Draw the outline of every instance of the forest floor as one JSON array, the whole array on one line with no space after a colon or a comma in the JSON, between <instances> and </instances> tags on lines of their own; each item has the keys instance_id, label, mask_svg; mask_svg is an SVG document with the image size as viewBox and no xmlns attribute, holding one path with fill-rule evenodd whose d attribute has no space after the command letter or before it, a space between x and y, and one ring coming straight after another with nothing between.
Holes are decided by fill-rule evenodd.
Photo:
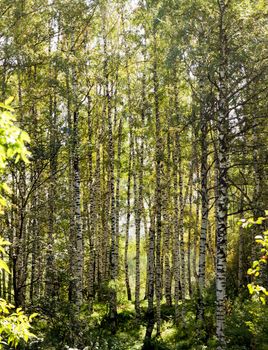
<instances>
[{"instance_id":1,"label":"forest floor","mask_svg":"<svg viewBox=\"0 0 268 350\"><path fill-rule=\"evenodd\" d=\"M134 304L125 300L118 304L117 330L114 334L108 315L108 304L104 302L94 304L94 312L89 314L87 304L83 305L79 318L75 323L70 318L70 304L55 303L54 307L48 312L41 314L34 325L36 338L24 347L18 348L25 350L122 350L216 350L214 314L215 310L215 301L208 293L206 301L206 308L204 322L200 324L196 319L196 304L194 300L186 300L181 306L181 321L178 325L174 325L174 307L169 307L162 303L161 308L161 336L156 337L155 329L152 335L151 343L144 347L144 339L148 320L146 315L147 305L147 300L141 301L141 318L136 318ZM237 298L229 302L229 308L226 326L226 333L228 341L228 350L268 350L268 306L248 300ZM45 310L49 310L48 305Z\"/></svg>"},{"instance_id":2,"label":"forest floor","mask_svg":"<svg viewBox=\"0 0 268 350\"><path fill-rule=\"evenodd\" d=\"M169 307L163 304L161 308L162 323L161 324L161 336L156 337L156 331L154 330L151 343L145 347L143 344L148 320L146 315L147 305L147 300L141 301L141 316L137 319L133 303L124 301L118 308L117 327L116 335L113 333L108 315L108 306L104 303L99 303L94 305L94 312L89 315L85 304L80 315L79 321L75 324L70 319L70 314L67 303L65 306L61 305L61 310L56 310L58 305L50 314L41 315L34 326L37 331L37 338L28 344L24 349L39 350L61 350L65 349L88 350L148 350L152 349L161 350L198 349L205 349L203 346L193 347L193 341L197 334L194 334L195 318L193 303L189 301L186 302L184 307L181 311L184 318L184 323L175 327L174 322L174 307Z\"/></svg>"}]
</instances>

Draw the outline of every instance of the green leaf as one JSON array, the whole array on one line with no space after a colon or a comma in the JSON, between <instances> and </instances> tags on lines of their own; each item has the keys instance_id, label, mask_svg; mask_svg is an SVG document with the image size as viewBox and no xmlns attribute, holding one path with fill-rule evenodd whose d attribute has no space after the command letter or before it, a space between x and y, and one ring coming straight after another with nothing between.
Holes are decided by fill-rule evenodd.
<instances>
[{"instance_id":1,"label":"green leaf","mask_svg":"<svg viewBox=\"0 0 268 350\"><path fill-rule=\"evenodd\" d=\"M252 266L254 267L252 268L256 268L259 264L259 261L256 260L254 261Z\"/></svg>"},{"instance_id":2,"label":"green leaf","mask_svg":"<svg viewBox=\"0 0 268 350\"><path fill-rule=\"evenodd\" d=\"M255 222L255 224L262 224L262 222L267 218L263 217L259 217Z\"/></svg>"},{"instance_id":3,"label":"green leaf","mask_svg":"<svg viewBox=\"0 0 268 350\"><path fill-rule=\"evenodd\" d=\"M5 100L4 103L6 105L12 104L10 103L15 99L13 98L15 97L11 96Z\"/></svg>"},{"instance_id":4,"label":"green leaf","mask_svg":"<svg viewBox=\"0 0 268 350\"><path fill-rule=\"evenodd\" d=\"M18 163L20 159L20 155L19 154L16 156L15 163Z\"/></svg>"},{"instance_id":5,"label":"green leaf","mask_svg":"<svg viewBox=\"0 0 268 350\"><path fill-rule=\"evenodd\" d=\"M9 186L5 183L3 183L2 186L2 188L6 193L11 194L11 190Z\"/></svg>"},{"instance_id":6,"label":"green leaf","mask_svg":"<svg viewBox=\"0 0 268 350\"><path fill-rule=\"evenodd\" d=\"M264 296L263 298L261 295L260 300L264 306L266 304L266 300Z\"/></svg>"},{"instance_id":7,"label":"green leaf","mask_svg":"<svg viewBox=\"0 0 268 350\"><path fill-rule=\"evenodd\" d=\"M34 313L29 316L29 320L32 321L32 319L38 316L38 313Z\"/></svg>"},{"instance_id":8,"label":"green leaf","mask_svg":"<svg viewBox=\"0 0 268 350\"><path fill-rule=\"evenodd\" d=\"M29 143L30 142L30 138L27 132L23 131L21 133L21 139L24 141Z\"/></svg>"},{"instance_id":9,"label":"green leaf","mask_svg":"<svg viewBox=\"0 0 268 350\"><path fill-rule=\"evenodd\" d=\"M2 269L6 271L8 273L10 273L10 270L7 264L1 259L0 260L0 269Z\"/></svg>"},{"instance_id":10,"label":"green leaf","mask_svg":"<svg viewBox=\"0 0 268 350\"><path fill-rule=\"evenodd\" d=\"M10 241L5 240L0 236L0 246L8 246L12 244L9 242Z\"/></svg>"},{"instance_id":11,"label":"green leaf","mask_svg":"<svg viewBox=\"0 0 268 350\"><path fill-rule=\"evenodd\" d=\"M254 286L253 288L252 284L248 284L247 286L250 294L253 294L254 290Z\"/></svg>"},{"instance_id":12,"label":"green leaf","mask_svg":"<svg viewBox=\"0 0 268 350\"><path fill-rule=\"evenodd\" d=\"M8 110L12 112L15 110L9 106L2 103L0 103L0 107L4 109Z\"/></svg>"}]
</instances>

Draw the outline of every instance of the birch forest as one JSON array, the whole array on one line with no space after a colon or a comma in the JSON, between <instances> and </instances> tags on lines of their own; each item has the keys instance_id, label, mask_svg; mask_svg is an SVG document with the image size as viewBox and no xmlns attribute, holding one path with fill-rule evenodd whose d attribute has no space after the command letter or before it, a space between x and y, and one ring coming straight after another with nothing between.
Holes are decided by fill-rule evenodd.
<instances>
[{"instance_id":1,"label":"birch forest","mask_svg":"<svg viewBox=\"0 0 268 350\"><path fill-rule=\"evenodd\" d=\"M268 350L268 345L268 171L268 3L264 0L0 0L0 295L0 349L85 350L247 350Z\"/></svg>"}]
</instances>

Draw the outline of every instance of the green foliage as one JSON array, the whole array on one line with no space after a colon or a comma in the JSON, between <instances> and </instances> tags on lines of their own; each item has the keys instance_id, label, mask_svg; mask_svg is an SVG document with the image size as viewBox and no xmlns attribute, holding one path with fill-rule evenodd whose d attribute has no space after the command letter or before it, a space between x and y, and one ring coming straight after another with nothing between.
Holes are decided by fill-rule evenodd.
<instances>
[{"instance_id":1,"label":"green foliage","mask_svg":"<svg viewBox=\"0 0 268 350\"><path fill-rule=\"evenodd\" d=\"M0 340L2 344L6 344L13 347L17 347L21 339L27 342L31 338L35 335L30 331L31 327L30 323L34 317L38 315L35 313L29 317L25 315L21 308L17 308L13 313L12 311L15 307L11 304L7 303L4 299L0 299ZM0 349L2 348L0 343Z\"/></svg>"},{"instance_id":2,"label":"green foliage","mask_svg":"<svg viewBox=\"0 0 268 350\"><path fill-rule=\"evenodd\" d=\"M0 107L2 110L0 113L0 176L7 166L7 162L15 157L15 162L18 162L21 158L24 162L28 162L29 153L25 145L25 143L30 141L27 133L18 128L15 124L16 119L13 113L13 109L11 108L10 104L14 98L8 98L4 103L0 103ZM2 213L3 209L6 205L6 200L4 195L10 193L10 189L6 183L0 182L0 213Z\"/></svg>"},{"instance_id":3,"label":"green foliage","mask_svg":"<svg viewBox=\"0 0 268 350\"><path fill-rule=\"evenodd\" d=\"M155 132L155 101L159 99L160 129L160 140L163 156L161 164L161 182L163 205L161 265L165 266L165 238L170 239L170 257L173 290L174 285L175 219L173 179L168 176L168 164L172 175L177 172L167 154L176 155L175 135L179 133L182 167L182 176L184 204L184 237L188 228L192 228L191 257L192 262L194 244L198 248L200 225L199 215L202 184L200 180L200 164L202 160L200 138L200 120L204 110L210 126L208 136L208 184L210 204L206 274L208 284L215 277L214 263L216 222L213 217L215 208L213 190L217 195L217 120L221 85L226 86L230 110L228 177L230 198L230 213L238 206L236 184L246 195L246 202L256 205L253 192L260 186L260 198L265 198L257 177L264 179L262 172L267 127L261 121L267 110L266 81L266 62L267 6L264 0L251 1L247 0L226 1L223 25L228 48L226 82L221 82L218 1L101 1L32 1L4 1L1 22L2 83L3 95L11 93L18 96L18 109L31 136L33 159L30 169L13 165L20 159L28 160L24 142L29 142L28 136L16 127L10 99L1 104L0 135L0 161L4 172L9 164L14 167L14 211L10 217L15 221L21 216L22 237L17 243L19 257L25 256L25 274L18 262L16 266L32 289L26 287L26 301L37 302L43 294L47 300L39 304L43 314L37 324L45 339L44 349L64 349L65 345L98 349L141 349L147 319L144 310L147 304L142 302L141 320L135 318L134 305L126 300L123 253L126 231L123 223L126 215L127 177L131 174L131 223L129 249L128 253L130 282L134 296L136 261L136 248L134 228L135 208L134 169L138 176L141 160L141 140L144 139L143 202L147 231L155 215ZM196 321L196 300L187 301L181 311L184 324L173 325L174 307L161 307L162 339L153 337L150 347L156 349L215 349L215 288L212 284L204 293L205 314L203 323ZM84 296L92 295L88 282L91 261L94 254L94 279L96 296L93 313L89 313L87 302L82 307L78 319L73 323L73 305L68 302L68 289L74 279L70 271L71 253L76 234L76 219L73 220L73 153L70 146L73 140L72 115L76 108L79 115L78 140L84 257ZM108 115L111 106L115 191L119 188L120 236L118 279L109 282L109 271L111 231L112 165L108 150L110 145ZM261 317L249 316L255 304L250 303L246 312L239 314L241 304L237 305L230 320L230 340L234 348L249 346L255 325L261 322ZM237 275L234 266L230 266L230 257L237 252L237 232L230 231L227 278L228 300L226 304L231 311ZM118 317L118 333L113 337L107 315L111 290L117 291ZM141 299L146 285L146 257L148 241L142 226L140 270L141 274ZM6 206L5 195L11 192L6 183L0 184L0 207ZM46 295L47 271L50 272L49 261L54 272L50 279L56 292ZM263 261L256 260L251 269L253 278L260 278ZM118 122L123 121L121 162L117 153L119 147ZM133 119L134 148L132 153L129 144L130 128L128 122L130 115ZM239 330L232 325L241 325L249 342L244 344ZM5 235L12 235L7 218L6 223L0 224ZM244 242L243 269L250 251ZM190 212L188 196L192 186L193 181L193 202ZM188 168L191 164L193 178L187 184ZM256 150L258 163L256 168L251 150ZM171 188L165 201L166 184L170 182ZM0 267L8 272L8 266L0 260ZM192 271L192 283L197 282L196 271ZM156 39L156 55L154 49L153 34ZM92 165L87 154L92 151ZM143 75L146 92L143 97ZM251 133L251 126L256 122L255 130ZM248 226L256 223L250 218ZM163 287L166 276L163 268ZM17 288L24 288L24 280ZM96 163L99 150L100 164ZM107 63L107 81L104 67ZM121 182L116 184L119 172ZM229 215L228 226L233 222ZM239 333L239 343L234 341ZM139 117L144 113L145 122ZM166 222L165 209L169 214Z\"/></svg>"},{"instance_id":4,"label":"green foliage","mask_svg":"<svg viewBox=\"0 0 268 350\"><path fill-rule=\"evenodd\" d=\"M253 226L251 225L258 224L256 225L261 225L265 219L266 221L267 219L267 217L260 217L255 220L253 220L255 219L251 217L247 219L241 219L238 224L242 226L244 228L249 228ZM267 211L266 209L265 214L268 215L268 210Z\"/></svg>"},{"instance_id":5,"label":"green foliage","mask_svg":"<svg viewBox=\"0 0 268 350\"><path fill-rule=\"evenodd\" d=\"M141 318L136 320L134 306L130 304L118 310L118 332L112 335L106 303L94 303L94 313L89 314L87 304L83 305L79 318L74 325L70 317L70 310L73 306L69 303L55 302L53 313L44 315L38 318L36 326L40 332L40 337L44 337L43 343L37 348L47 350L60 350L69 348L97 350L106 350L110 349L117 350L138 350L142 349L157 350L211 350L216 349L217 343L214 335L215 329L214 319L215 301L212 297L213 291L212 287L207 290L204 301L206 306L204 323L201 325L196 318L196 302L195 298L186 301L182 310L182 303L180 311L184 313L184 321L175 326L173 321L174 307L167 307L163 304L161 308L162 321L160 337L156 337L155 331L150 342L143 349L143 342L147 320L146 315L146 308L142 308ZM257 350L265 350L268 343L268 307L249 300L236 299L228 304L229 308L226 324L226 335L229 350L249 350L254 345Z\"/></svg>"},{"instance_id":6,"label":"green foliage","mask_svg":"<svg viewBox=\"0 0 268 350\"><path fill-rule=\"evenodd\" d=\"M14 306L3 299L0 299L0 349L3 348L1 344L7 344L8 346L17 347L21 339L27 342L31 338L35 335L30 331L31 327L30 322L31 324L32 319L38 315L35 313L27 317L20 307L14 310ZM4 240L0 236L0 250L3 254L5 252L3 247L10 244L10 243ZM4 269L6 272L10 273L8 267L4 261L0 258L0 269Z\"/></svg>"},{"instance_id":7,"label":"green foliage","mask_svg":"<svg viewBox=\"0 0 268 350\"><path fill-rule=\"evenodd\" d=\"M268 315L268 308L265 304L268 292L261 284L265 265L267 264L268 249L267 230L260 235L255 236L256 243L261 246L259 252L262 256L257 260L253 261L251 268L248 269L248 273L252 278L252 282L248 284L248 289L252 297L251 301L244 298L235 299L230 306L230 310L226 322L226 334L228 341L228 349L239 350L253 349L264 350L268 348L268 332L267 323ZM257 219L250 218L241 220L240 224L244 228L249 228L255 225L262 225L267 218L268 211L265 212L266 217L261 217Z\"/></svg>"},{"instance_id":8,"label":"green foliage","mask_svg":"<svg viewBox=\"0 0 268 350\"><path fill-rule=\"evenodd\" d=\"M254 297L252 298L259 299L264 305L268 296L268 292L266 288L258 284L258 279L260 278L263 266L267 264L268 256L268 231L264 231L262 235L257 235L255 238L256 243L262 247L260 251L262 255L258 260L253 261L252 267L248 269L247 273L252 276L253 280L252 283L249 283L248 286L249 293ZM260 217L256 220L250 218L246 220L242 220L242 226L246 228L250 227L255 224L259 225L263 224L264 221L268 219L268 217ZM265 211L266 216L268 213L268 211Z\"/></svg>"},{"instance_id":9,"label":"green foliage","mask_svg":"<svg viewBox=\"0 0 268 350\"><path fill-rule=\"evenodd\" d=\"M2 108L2 112L0 114L0 168L1 170L5 168L8 160L16 156L15 161L17 163L21 158L24 162L28 162L29 153L25 147L25 143L30 141L28 134L20 129L15 124L16 119L13 113L13 109L9 106L13 98L8 98L4 104L0 102L0 108Z\"/></svg>"},{"instance_id":10,"label":"green foliage","mask_svg":"<svg viewBox=\"0 0 268 350\"><path fill-rule=\"evenodd\" d=\"M0 254L1 252L3 257L4 256L6 255L5 246L9 246L10 244L11 243L5 240L0 236ZM8 273L10 273L9 267L8 266L4 260L2 259L0 259L0 269L1 269L7 272Z\"/></svg>"},{"instance_id":11,"label":"green foliage","mask_svg":"<svg viewBox=\"0 0 268 350\"><path fill-rule=\"evenodd\" d=\"M25 146L25 142L29 142L28 134L19 129L15 124L15 117L11 112L14 110L9 106L13 98L9 98L4 104L0 102L0 106L3 110L0 114L0 174L2 173L6 166L8 160L16 157L15 162L18 162L21 158L24 162L28 161L27 157L29 154ZM35 313L27 317L20 307L13 311L14 307L12 304L8 303L4 299L0 299L0 349L2 349L4 344L8 345L10 347L17 347L21 339L27 342L34 334L30 332L31 327L30 323L37 314ZM10 190L6 183L0 183L0 212L7 202L1 193L9 193ZM2 256L6 255L5 247L11 244L0 236L0 251ZM3 259L0 259L0 269L10 273L10 271L6 263Z\"/></svg>"},{"instance_id":12,"label":"green foliage","mask_svg":"<svg viewBox=\"0 0 268 350\"><path fill-rule=\"evenodd\" d=\"M228 349L239 350L254 349L263 350L267 349L268 341L268 307L256 301L236 299L233 304L232 310L228 316L226 324L226 335L228 339Z\"/></svg>"},{"instance_id":13,"label":"green foliage","mask_svg":"<svg viewBox=\"0 0 268 350\"><path fill-rule=\"evenodd\" d=\"M83 304L79 317L74 320L72 316L72 304L68 302L67 303L54 301L53 306L49 309L47 304L41 304L42 308L49 310L53 310L49 315L48 311L38 318L37 323L38 332L40 332L39 336L44 338L42 345L42 349L50 349L61 350L67 347L82 349L87 347L91 350L95 350L99 349L104 350L112 349L117 350L123 350L127 349L132 350L137 349L141 349L143 338L143 331L144 327L143 322L138 322L135 318L134 307L120 311L118 315L118 331L116 335L112 334L110 326L110 321L108 315L108 311L106 303L95 303L93 313L89 313L89 309L87 303Z\"/></svg>"}]
</instances>

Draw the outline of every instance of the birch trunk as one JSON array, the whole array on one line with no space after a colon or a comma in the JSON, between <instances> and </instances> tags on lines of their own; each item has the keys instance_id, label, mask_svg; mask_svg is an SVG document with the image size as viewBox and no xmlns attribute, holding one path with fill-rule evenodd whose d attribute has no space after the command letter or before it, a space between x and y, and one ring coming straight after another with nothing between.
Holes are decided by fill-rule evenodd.
<instances>
[{"instance_id":1,"label":"birch trunk","mask_svg":"<svg viewBox=\"0 0 268 350\"><path fill-rule=\"evenodd\" d=\"M199 179L200 178L199 173L198 159L197 146L196 141L194 144L194 165L195 177L194 181L195 185L195 200L196 204L195 217L194 240L193 245L194 245L193 250L193 272L195 279L196 283L198 281L197 260L197 249L199 238L199 226L200 208ZM199 139L198 138L198 133L196 125L195 127L195 140Z\"/></svg>"},{"instance_id":2,"label":"birch trunk","mask_svg":"<svg viewBox=\"0 0 268 350\"><path fill-rule=\"evenodd\" d=\"M127 293L128 300L131 301L131 291L129 279L128 258L129 237L130 219L130 215L131 211L130 204L131 178L132 178L131 174L132 170L132 157L133 139L131 128L130 131L130 142L129 149L128 166L128 170L127 191L127 204L126 225L126 235L125 240L124 257L125 277L125 281Z\"/></svg>"},{"instance_id":3,"label":"birch trunk","mask_svg":"<svg viewBox=\"0 0 268 350\"><path fill-rule=\"evenodd\" d=\"M73 176L73 123L71 115L71 95L69 71L66 76L67 98L67 121L68 127L70 131L69 139L68 152L68 186L69 208L69 248L68 246L69 254L69 272L70 276L69 285L69 301L74 303L75 297L75 270L76 262L75 239L75 229L74 206L74 199Z\"/></svg>"},{"instance_id":4,"label":"birch trunk","mask_svg":"<svg viewBox=\"0 0 268 350\"><path fill-rule=\"evenodd\" d=\"M89 176L88 174L89 197L89 213L88 224L89 246L88 285L89 309L91 313L93 309L94 290L95 274L95 269L97 250L95 242L96 234L97 221L96 208L96 196L98 195L96 192L96 184L93 184L93 132L92 113L91 98L89 95L88 100L87 113L88 121L87 119L88 129L88 168Z\"/></svg>"},{"instance_id":5,"label":"birch trunk","mask_svg":"<svg viewBox=\"0 0 268 350\"><path fill-rule=\"evenodd\" d=\"M80 200L80 179L79 156L79 146L78 123L78 119L79 115L78 110L75 110L73 116L73 170L74 180L73 184L74 188L73 192L74 194L74 203L75 225L75 235L76 243L75 241L76 249L76 263L75 280L75 291L76 297L75 301L77 306L80 307L83 301L83 239L82 226Z\"/></svg>"},{"instance_id":6,"label":"birch trunk","mask_svg":"<svg viewBox=\"0 0 268 350\"><path fill-rule=\"evenodd\" d=\"M170 172L170 165L171 161L170 156L171 151L170 150L170 134L168 130L167 139L167 156L166 177L166 182L164 196L163 200L164 204L163 216L164 222L164 241L163 248L164 270L165 292L166 305L170 306L172 305L171 282L171 276L170 255L170 246L171 234L170 236L171 229L170 225L171 219L169 212L170 212L169 199L170 201L170 183L171 179Z\"/></svg>"},{"instance_id":7,"label":"birch trunk","mask_svg":"<svg viewBox=\"0 0 268 350\"><path fill-rule=\"evenodd\" d=\"M182 295L181 292L181 286L180 281L181 283L180 272L180 244L179 223L179 219L178 196L178 158L178 154L177 143L175 139L173 149L173 195L174 217L174 232L173 255L173 271L175 284L174 291L175 313L175 321L177 325L179 321L179 305L178 303ZM175 138L178 137L176 133Z\"/></svg>"},{"instance_id":8,"label":"birch trunk","mask_svg":"<svg viewBox=\"0 0 268 350\"><path fill-rule=\"evenodd\" d=\"M201 201L202 205L201 210L201 232L200 236L199 259L198 286L199 297L198 316L200 320L204 320L204 312L203 291L205 286L206 274L206 251L208 219L208 184L208 164L207 160L208 156L207 135L208 131L207 124L207 120L206 116L202 110L201 115Z\"/></svg>"},{"instance_id":9,"label":"birch trunk","mask_svg":"<svg viewBox=\"0 0 268 350\"><path fill-rule=\"evenodd\" d=\"M216 281L216 334L218 341L218 345L217 350L221 350L226 347L225 334L225 317L226 313L225 309L226 293L226 261L227 239L227 219L228 199L227 172L228 150L227 142L229 109L228 110L227 91L226 81L227 79L227 43L225 18L227 6L224 0L219 0L219 37L220 55L221 59L219 77L218 126L218 190L217 231L217 258Z\"/></svg>"},{"instance_id":10,"label":"birch trunk","mask_svg":"<svg viewBox=\"0 0 268 350\"><path fill-rule=\"evenodd\" d=\"M147 297L148 295L148 302L147 313L146 313L148 321L147 324L145 337L144 342L144 348L146 349L150 343L154 326L155 321L154 310L154 291L155 269L155 216L154 209L152 209L150 217L149 237L148 254L148 292Z\"/></svg>"},{"instance_id":11,"label":"birch trunk","mask_svg":"<svg viewBox=\"0 0 268 350\"><path fill-rule=\"evenodd\" d=\"M238 275L237 282L238 292L242 289L243 285L244 269L244 258L243 260L244 254L244 231L241 224L241 226L239 228L239 232L238 251ZM241 192L240 203L240 211L241 209L240 219L244 218L243 217L244 198L242 193Z\"/></svg>"},{"instance_id":12,"label":"birch trunk","mask_svg":"<svg viewBox=\"0 0 268 350\"><path fill-rule=\"evenodd\" d=\"M141 220L139 206L139 199L137 179L137 169L138 165L137 158L137 153L135 158L135 156L134 155L133 168L133 188L134 196L135 230L136 244L135 267L135 306L136 316L139 317L140 315L140 224ZM136 153L137 151L137 141L135 147L136 149Z\"/></svg>"},{"instance_id":13,"label":"birch trunk","mask_svg":"<svg viewBox=\"0 0 268 350\"><path fill-rule=\"evenodd\" d=\"M113 332L115 332L116 328L117 308L117 294L116 290L117 276L117 265L116 242L117 242L115 225L116 225L115 195L114 162L114 144L113 137L112 114L112 106L108 67L109 60L108 56L107 45L106 15L106 8L103 8L103 44L104 62L103 71L105 83L105 93L106 99L105 103L107 116L108 126L108 157L109 155L108 164L109 176L108 191L110 194L110 210L111 236L110 259L110 266L111 278L112 286L110 292L110 303L109 307L110 319L111 319Z\"/></svg>"},{"instance_id":14,"label":"birch trunk","mask_svg":"<svg viewBox=\"0 0 268 350\"><path fill-rule=\"evenodd\" d=\"M55 202L57 186L56 182L57 164L57 98L55 88L51 88L49 96L49 160L50 174L50 178L48 192L48 210L49 214L48 221L48 240L46 258L46 266L45 287L45 291L48 296L54 297L55 292L55 288L54 284L55 280L54 253L53 251L55 235L54 229L55 231L55 213L56 207ZM57 73L56 68L53 68L50 62L48 70L49 78L57 80ZM51 38L53 34L52 23L49 23L49 27L50 37ZM49 54L51 54L51 39L49 39ZM59 44L59 37L57 41L57 47Z\"/></svg>"},{"instance_id":15,"label":"birch trunk","mask_svg":"<svg viewBox=\"0 0 268 350\"><path fill-rule=\"evenodd\" d=\"M54 297L55 288L54 283L55 279L54 258L53 248L55 235L54 231L55 229L54 225L55 217L55 209L56 183L57 161L56 129L55 131L57 121L56 112L56 97L53 98L51 94L50 96L50 146L50 180L48 192L48 200L49 206L48 210L49 214L48 221L48 240L46 262L46 287L45 285L46 294L50 297Z\"/></svg>"},{"instance_id":16,"label":"birch trunk","mask_svg":"<svg viewBox=\"0 0 268 350\"><path fill-rule=\"evenodd\" d=\"M191 299L193 291L192 286L192 272L191 261L192 241L192 226L190 221L188 229L188 235L187 254L187 258L188 270L187 268L188 274L188 283L189 295ZM193 216L192 206L193 188L192 182L193 172L193 168L191 171L191 174L189 174L190 178L190 182L189 199L189 215L191 219ZM191 166L190 169L192 168Z\"/></svg>"},{"instance_id":17,"label":"birch trunk","mask_svg":"<svg viewBox=\"0 0 268 350\"><path fill-rule=\"evenodd\" d=\"M120 234L119 230L120 216L120 199L121 169L121 163L122 143L122 131L123 125L122 118L119 119L118 132L117 155L117 169L116 188L116 192L115 199L116 205L115 203L116 209L116 225L115 229L116 233L116 260L117 264L116 269L118 272L119 266L118 267L119 261L119 242Z\"/></svg>"},{"instance_id":18,"label":"birch trunk","mask_svg":"<svg viewBox=\"0 0 268 350\"><path fill-rule=\"evenodd\" d=\"M180 272L181 282L181 289L182 299L184 302L185 298L185 286L186 282L185 267L185 253L184 232L184 208L183 187L183 178L182 163L181 146L181 142L178 137L177 141L176 146L178 149L178 164L179 186L179 205L180 209L179 216L179 231L180 253L180 257L181 259L180 264L181 274Z\"/></svg>"},{"instance_id":19,"label":"birch trunk","mask_svg":"<svg viewBox=\"0 0 268 350\"><path fill-rule=\"evenodd\" d=\"M162 186L161 181L162 161L163 157L162 150L161 131L161 127L159 105L159 91L158 68L157 49L156 28L154 28L153 46L154 50L153 74L154 96L155 127L155 140L156 144L155 149L155 170L156 182L155 193L156 227L156 272L155 276L156 292L156 312L157 332L158 336L160 334L161 320L161 288L162 290L161 282L162 278L161 269L161 252L162 230Z\"/></svg>"}]
</instances>

